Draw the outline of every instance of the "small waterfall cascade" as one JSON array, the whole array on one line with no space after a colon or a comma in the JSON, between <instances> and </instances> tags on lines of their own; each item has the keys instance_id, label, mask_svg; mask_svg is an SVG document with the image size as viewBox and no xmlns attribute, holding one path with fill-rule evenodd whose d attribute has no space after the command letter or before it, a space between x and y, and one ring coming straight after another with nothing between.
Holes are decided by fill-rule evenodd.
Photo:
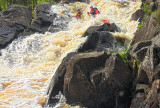
<instances>
[{"instance_id":1,"label":"small waterfall cascade","mask_svg":"<svg viewBox=\"0 0 160 108\"><path fill-rule=\"evenodd\" d=\"M103 24L103 20L108 20L111 22L116 24L121 30L121 32L112 33L114 36L121 37L131 40L133 38L134 34L137 29L138 23L137 21L131 21L131 16L136 10L140 8L142 2L138 1L136 2L130 1L126 1L100 0L92 0L89 4L77 2L68 4L58 5L53 5L50 11L50 14L57 14L49 30L55 33L47 32L44 34L35 34L14 40L7 48L1 50L2 54L0 57L0 107L3 108L17 107L18 108L41 108L45 102L47 96L46 94L49 83L54 73L64 57L70 52L74 52L85 42L87 37L81 37L84 33L90 26L99 25ZM87 14L90 10L90 5L97 7L101 13L96 18L87 16ZM85 19L85 21L78 20L74 17L76 12L77 8L81 8Z\"/></svg>"}]
</instances>

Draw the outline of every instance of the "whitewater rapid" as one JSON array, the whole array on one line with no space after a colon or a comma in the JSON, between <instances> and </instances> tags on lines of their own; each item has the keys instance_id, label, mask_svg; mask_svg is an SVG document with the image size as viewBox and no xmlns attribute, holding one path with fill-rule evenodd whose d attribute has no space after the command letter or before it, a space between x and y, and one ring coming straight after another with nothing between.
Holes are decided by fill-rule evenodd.
<instances>
[{"instance_id":1,"label":"whitewater rapid","mask_svg":"<svg viewBox=\"0 0 160 108\"><path fill-rule=\"evenodd\" d=\"M65 4L62 6L53 5L50 14L56 13L61 16L62 15L68 19L68 15L60 13L65 10L70 16L74 16L77 8L81 8L85 18L85 21L78 21L74 17L70 18L70 22L68 22L68 26L65 30L54 33L47 32L44 34L35 34L28 36L24 38L20 38L14 41L6 48L2 50L2 56L0 56L0 108L41 108L44 104L47 96L46 94L49 83L54 73L64 57L71 52L75 52L85 41L87 37L82 37L83 33L87 30L87 28L91 26L103 24L103 20L108 20L112 23L115 23L121 30L121 32L113 33L114 36L118 36L130 40L133 38L134 34L137 29L138 23L137 21L131 21L131 16L136 10L140 8L142 2L136 1L138 2L127 1L121 5L121 2L114 1L110 0L92 0L89 4L77 2L75 3ZM100 11L102 13L95 18L90 18L87 14L90 5L96 6ZM61 22L57 22L58 25Z\"/></svg>"}]
</instances>

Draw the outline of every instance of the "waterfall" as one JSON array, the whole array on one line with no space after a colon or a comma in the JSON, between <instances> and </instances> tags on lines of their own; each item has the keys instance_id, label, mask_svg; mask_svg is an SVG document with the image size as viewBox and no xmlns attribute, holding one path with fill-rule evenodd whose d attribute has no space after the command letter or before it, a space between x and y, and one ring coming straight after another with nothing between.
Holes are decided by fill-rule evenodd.
<instances>
[{"instance_id":1,"label":"waterfall","mask_svg":"<svg viewBox=\"0 0 160 108\"><path fill-rule=\"evenodd\" d=\"M49 83L54 73L64 57L71 52L75 52L85 41L87 37L82 37L83 33L87 30L87 28L91 26L103 24L103 20L108 20L112 23L115 23L121 30L121 32L112 33L116 36L132 40L134 34L137 29L138 23L137 21L131 21L131 16L136 10L140 8L141 4L139 1L135 2L131 1L127 1L122 3L121 4L122 0L117 1L109 0L91 0L90 4L82 3L78 2L74 3L59 5L53 5L50 11L50 14L57 14L57 16L54 20L52 25L49 29L49 31L53 31L55 33L47 32L44 34L38 34L38 33L28 36L14 40L8 47L2 50L2 56L0 56L0 107L7 107L5 108L14 107L37 108L41 108L45 101L47 96L46 94ZM101 13L96 18L87 16L87 12L90 10L89 6L91 5L97 7ZM77 8L81 8L84 15L85 21L78 20L74 17L76 12Z\"/></svg>"}]
</instances>

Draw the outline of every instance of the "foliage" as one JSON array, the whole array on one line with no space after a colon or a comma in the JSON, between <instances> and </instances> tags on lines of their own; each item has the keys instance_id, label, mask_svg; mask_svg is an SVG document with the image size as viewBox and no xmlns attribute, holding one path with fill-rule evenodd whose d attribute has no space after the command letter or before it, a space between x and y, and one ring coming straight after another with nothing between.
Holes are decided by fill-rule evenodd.
<instances>
[{"instance_id":1,"label":"foliage","mask_svg":"<svg viewBox=\"0 0 160 108\"><path fill-rule=\"evenodd\" d=\"M1 11L5 10L7 6L6 1L7 0L0 0L0 11Z\"/></svg>"},{"instance_id":2,"label":"foliage","mask_svg":"<svg viewBox=\"0 0 160 108\"><path fill-rule=\"evenodd\" d=\"M138 26L138 28L139 30L142 26L144 22L144 17Z\"/></svg>"},{"instance_id":3,"label":"foliage","mask_svg":"<svg viewBox=\"0 0 160 108\"><path fill-rule=\"evenodd\" d=\"M144 2L142 8L145 13L147 16L151 15L152 11L149 9L149 5L148 5L145 3Z\"/></svg>"},{"instance_id":4,"label":"foliage","mask_svg":"<svg viewBox=\"0 0 160 108\"><path fill-rule=\"evenodd\" d=\"M38 5L45 2L50 2L55 4L56 3L60 1L61 0L0 0L0 11L4 11L7 7L8 6L14 4L22 5L29 6L33 8L37 5Z\"/></svg>"},{"instance_id":5,"label":"foliage","mask_svg":"<svg viewBox=\"0 0 160 108\"><path fill-rule=\"evenodd\" d=\"M139 69L141 65L140 66L140 61L138 60L136 60L136 65L138 69Z\"/></svg>"},{"instance_id":6,"label":"foliage","mask_svg":"<svg viewBox=\"0 0 160 108\"><path fill-rule=\"evenodd\" d=\"M160 24L160 9L159 9L152 14L156 14L155 18L154 16L154 21L159 24Z\"/></svg>"},{"instance_id":7,"label":"foliage","mask_svg":"<svg viewBox=\"0 0 160 108\"><path fill-rule=\"evenodd\" d=\"M128 65L129 62L128 61L127 57L125 53L119 53L119 54L122 58L124 62Z\"/></svg>"},{"instance_id":8,"label":"foliage","mask_svg":"<svg viewBox=\"0 0 160 108\"><path fill-rule=\"evenodd\" d=\"M150 15L152 14L152 12L149 8L149 7L150 6L145 3L143 3L142 8L145 13L145 14L142 20L138 26L138 30L139 29L141 28L143 24L145 19Z\"/></svg>"},{"instance_id":9,"label":"foliage","mask_svg":"<svg viewBox=\"0 0 160 108\"><path fill-rule=\"evenodd\" d=\"M128 65L129 62L127 58L126 53L131 47L130 45L128 46L126 46L128 47L121 52L119 52L119 54L122 58L124 62Z\"/></svg>"}]
</instances>

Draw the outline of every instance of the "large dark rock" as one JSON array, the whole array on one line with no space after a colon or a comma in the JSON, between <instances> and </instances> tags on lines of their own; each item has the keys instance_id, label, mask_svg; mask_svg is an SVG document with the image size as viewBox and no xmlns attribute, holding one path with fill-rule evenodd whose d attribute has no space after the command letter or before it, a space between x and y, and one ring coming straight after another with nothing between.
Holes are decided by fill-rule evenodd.
<instances>
[{"instance_id":1,"label":"large dark rock","mask_svg":"<svg viewBox=\"0 0 160 108\"><path fill-rule=\"evenodd\" d=\"M146 97L145 101L142 102L139 107L142 108L160 108L160 79L159 79L157 80L156 80L153 82L151 90L150 90L146 96Z\"/></svg>"},{"instance_id":2,"label":"large dark rock","mask_svg":"<svg viewBox=\"0 0 160 108\"><path fill-rule=\"evenodd\" d=\"M67 55L68 56L64 58L61 64L57 70L55 74L56 74L52 79L51 84L50 82L49 94L50 96L46 104L53 106L57 101L55 98L51 98L53 97L59 93L60 90L63 94L64 82L65 84L64 80L65 80L64 78L68 68L69 68L69 65L74 61L76 61L83 58L85 61L89 59L91 59L91 61L90 60L87 62L93 62L92 60L99 60L96 62L93 63L95 63L93 67L93 70L97 68L98 69L104 67L106 59L107 59L109 55L106 54L102 52L100 53L96 53L95 51L95 53L79 54L71 53ZM100 65L95 65L98 64Z\"/></svg>"},{"instance_id":3,"label":"large dark rock","mask_svg":"<svg viewBox=\"0 0 160 108\"><path fill-rule=\"evenodd\" d=\"M88 36L87 41L79 48L78 52L82 52L97 51L107 51L111 50L110 51L114 49L115 47L120 46L124 46L125 40L121 39L122 38L117 38L113 37L111 33L108 32L112 32L119 31L117 26L113 23L109 24L110 23L104 23L103 25L97 26L93 26L89 27L83 35L84 36Z\"/></svg>"},{"instance_id":4,"label":"large dark rock","mask_svg":"<svg viewBox=\"0 0 160 108\"><path fill-rule=\"evenodd\" d=\"M142 84L138 84L137 83L136 88L134 92L133 100L132 100L130 108L140 108L140 107L142 103L143 102L144 102L146 98L146 94L148 94L150 90L150 89L149 85Z\"/></svg>"},{"instance_id":5,"label":"large dark rock","mask_svg":"<svg viewBox=\"0 0 160 108\"><path fill-rule=\"evenodd\" d=\"M92 34L92 35L88 37L86 42L82 45L83 46L79 48L78 52L95 51L95 50L98 51L103 51L107 50L104 48L112 48L114 44L115 39L114 38L109 32L102 31L100 32L96 32Z\"/></svg>"},{"instance_id":6,"label":"large dark rock","mask_svg":"<svg viewBox=\"0 0 160 108\"><path fill-rule=\"evenodd\" d=\"M32 18L32 9L28 7L24 6L16 5L12 5L10 6L4 11L0 12L0 26L4 26L9 25L16 23L26 26L26 27L30 25Z\"/></svg>"},{"instance_id":7,"label":"large dark rock","mask_svg":"<svg viewBox=\"0 0 160 108\"><path fill-rule=\"evenodd\" d=\"M54 18L55 18L55 15L51 15L50 13L50 9L52 5L51 3L46 2L46 3L38 5L37 7L36 5L34 12L35 12L34 19L32 22L30 27L28 28L31 29L32 31L39 32L43 32L47 31L49 27L52 23Z\"/></svg>"},{"instance_id":8,"label":"large dark rock","mask_svg":"<svg viewBox=\"0 0 160 108\"><path fill-rule=\"evenodd\" d=\"M139 83L149 84L149 83L151 84L155 79L159 79L160 77L159 71L158 68L159 70L160 58L160 54L159 56L160 49L159 44L160 46L160 35L157 36L151 40L149 41L143 41L139 42L134 45L133 46L127 53L127 56L129 59L130 60L134 59L140 66L138 71L137 72L137 76L136 81Z\"/></svg>"},{"instance_id":9,"label":"large dark rock","mask_svg":"<svg viewBox=\"0 0 160 108\"><path fill-rule=\"evenodd\" d=\"M65 95L68 104L75 104L79 103L83 105L84 107L93 108L120 108L129 107L129 103L130 101L126 91L130 86L131 82L131 73L121 57L117 54L109 55L103 52L90 52L92 53L87 53L73 54L68 61L64 64L64 62L61 64L56 73L57 77L57 78L53 77L49 92L49 98L46 103L46 105L53 106L56 101L55 97L58 93L60 91ZM57 79L58 78L56 82L53 80Z\"/></svg>"},{"instance_id":10,"label":"large dark rock","mask_svg":"<svg viewBox=\"0 0 160 108\"><path fill-rule=\"evenodd\" d=\"M160 34L151 40L154 45L159 46L160 46Z\"/></svg>"},{"instance_id":11,"label":"large dark rock","mask_svg":"<svg viewBox=\"0 0 160 108\"><path fill-rule=\"evenodd\" d=\"M144 71L143 67L140 67L138 71L136 82L136 83L149 84L149 79L146 72ZM141 65L141 64L140 63L140 65Z\"/></svg>"},{"instance_id":12,"label":"large dark rock","mask_svg":"<svg viewBox=\"0 0 160 108\"><path fill-rule=\"evenodd\" d=\"M138 83L136 86L135 92L137 93L140 92L147 94L148 94L149 90L150 90L149 85L142 84Z\"/></svg>"},{"instance_id":13,"label":"large dark rock","mask_svg":"<svg viewBox=\"0 0 160 108\"><path fill-rule=\"evenodd\" d=\"M131 19L132 20L138 21L137 20L140 22L141 22L145 14L146 13L142 10L144 9L139 9L134 13L132 14Z\"/></svg>"},{"instance_id":14,"label":"large dark rock","mask_svg":"<svg viewBox=\"0 0 160 108\"><path fill-rule=\"evenodd\" d=\"M113 32L118 31L118 30L117 26L113 23L109 24L110 23L104 23L103 25L99 26L95 26L89 27L83 35L84 36L88 36L87 40L78 50L78 52L82 52L97 51L109 51L114 50L115 47L120 46L124 46L125 40L124 40L121 38L113 37L113 35L108 31Z\"/></svg>"},{"instance_id":15,"label":"large dark rock","mask_svg":"<svg viewBox=\"0 0 160 108\"><path fill-rule=\"evenodd\" d=\"M107 59L105 67L102 71L104 71L108 77L109 77L115 80L119 83L125 88L128 88L132 85L130 85L132 82L132 77L131 72L123 60L120 56L119 54L112 54L109 59Z\"/></svg>"},{"instance_id":16,"label":"large dark rock","mask_svg":"<svg viewBox=\"0 0 160 108\"><path fill-rule=\"evenodd\" d=\"M151 2L149 6L150 10L153 11L157 10L159 8L160 4L159 2Z\"/></svg>"},{"instance_id":17,"label":"large dark rock","mask_svg":"<svg viewBox=\"0 0 160 108\"><path fill-rule=\"evenodd\" d=\"M153 78L157 77L160 77L160 76L156 76L158 75L160 75L155 72L155 70L156 68L160 62L160 47L154 46L156 45L152 45L148 50L145 58L141 65L142 68L140 68L144 70L142 71L145 71L149 79L149 82L152 83L155 79Z\"/></svg>"},{"instance_id":18,"label":"large dark rock","mask_svg":"<svg viewBox=\"0 0 160 108\"><path fill-rule=\"evenodd\" d=\"M116 32L120 31L118 27L113 23L109 24L110 23L104 23L103 25L97 26L93 26L89 27L83 35L84 36L90 36L94 33L98 31L108 31L113 32L118 31Z\"/></svg>"},{"instance_id":19,"label":"large dark rock","mask_svg":"<svg viewBox=\"0 0 160 108\"><path fill-rule=\"evenodd\" d=\"M4 26L0 27L0 48L4 48L5 47L16 38L17 38L18 34L24 31L25 27L25 26L18 24L11 24L13 25Z\"/></svg>"},{"instance_id":20,"label":"large dark rock","mask_svg":"<svg viewBox=\"0 0 160 108\"><path fill-rule=\"evenodd\" d=\"M146 56L146 53L150 45L151 46L152 45L152 41L141 41L143 42L139 42L134 45L128 50L127 55L133 56L131 57L135 59L137 60L140 60L142 62L143 61L145 56Z\"/></svg>"},{"instance_id":21,"label":"large dark rock","mask_svg":"<svg viewBox=\"0 0 160 108\"><path fill-rule=\"evenodd\" d=\"M103 29L104 31L103 26L92 26L90 27L89 27L83 35L84 36L90 36L94 33L98 31L103 31ZM108 27L108 26L107 25L107 27Z\"/></svg>"},{"instance_id":22,"label":"large dark rock","mask_svg":"<svg viewBox=\"0 0 160 108\"><path fill-rule=\"evenodd\" d=\"M90 0L58 0L62 2L60 3L66 3L79 2L85 2L89 3Z\"/></svg>"},{"instance_id":23,"label":"large dark rock","mask_svg":"<svg viewBox=\"0 0 160 108\"><path fill-rule=\"evenodd\" d=\"M142 3L146 3L149 4L151 2L158 2L160 0L141 0Z\"/></svg>"},{"instance_id":24,"label":"large dark rock","mask_svg":"<svg viewBox=\"0 0 160 108\"><path fill-rule=\"evenodd\" d=\"M145 99L145 97L144 99L145 94L140 92L136 94L133 99L130 107L131 108L141 108L139 107L140 105Z\"/></svg>"},{"instance_id":25,"label":"large dark rock","mask_svg":"<svg viewBox=\"0 0 160 108\"><path fill-rule=\"evenodd\" d=\"M135 36L133 40L132 45L138 42L152 39L157 36L160 32L160 25L157 23L156 23L154 19L155 15L153 14L150 16L149 16L140 29L136 31Z\"/></svg>"},{"instance_id":26,"label":"large dark rock","mask_svg":"<svg viewBox=\"0 0 160 108\"><path fill-rule=\"evenodd\" d=\"M88 37L86 42L78 49L78 52L83 52L96 50L96 49L98 46L99 38L100 40L99 33L97 32L93 33L95 34L91 34L93 35Z\"/></svg>"},{"instance_id":27,"label":"large dark rock","mask_svg":"<svg viewBox=\"0 0 160 108\"><path fill-rule=\"evenodd\" d=\"M136 91L135 95L132 101L130 108L159 108L160 106L160 93L159 95L160 91L160 80L158 79L159 80L155 80L152 85L137 84Z\"/></svg>"},{"instance_id":28,"label":"large dark rock","mask_svg":"<svg viewBox=\"0 0 160 108\"><path fill-rule=\"evenodd\" d=\"M128 61L128 65L130 69L132 72L132 76L134 81L133 85L133 89L135 87L137 83L143 83L148 84L149 82L148 76L146 74L142 69L140 72L141 66L141 61L142 63L144 59L145 59L148 48L152 45L152 41L141 41L143 42L139 42L135 44L127 51L126 55L129 62Z\"/></svg>"}]
</instances>

